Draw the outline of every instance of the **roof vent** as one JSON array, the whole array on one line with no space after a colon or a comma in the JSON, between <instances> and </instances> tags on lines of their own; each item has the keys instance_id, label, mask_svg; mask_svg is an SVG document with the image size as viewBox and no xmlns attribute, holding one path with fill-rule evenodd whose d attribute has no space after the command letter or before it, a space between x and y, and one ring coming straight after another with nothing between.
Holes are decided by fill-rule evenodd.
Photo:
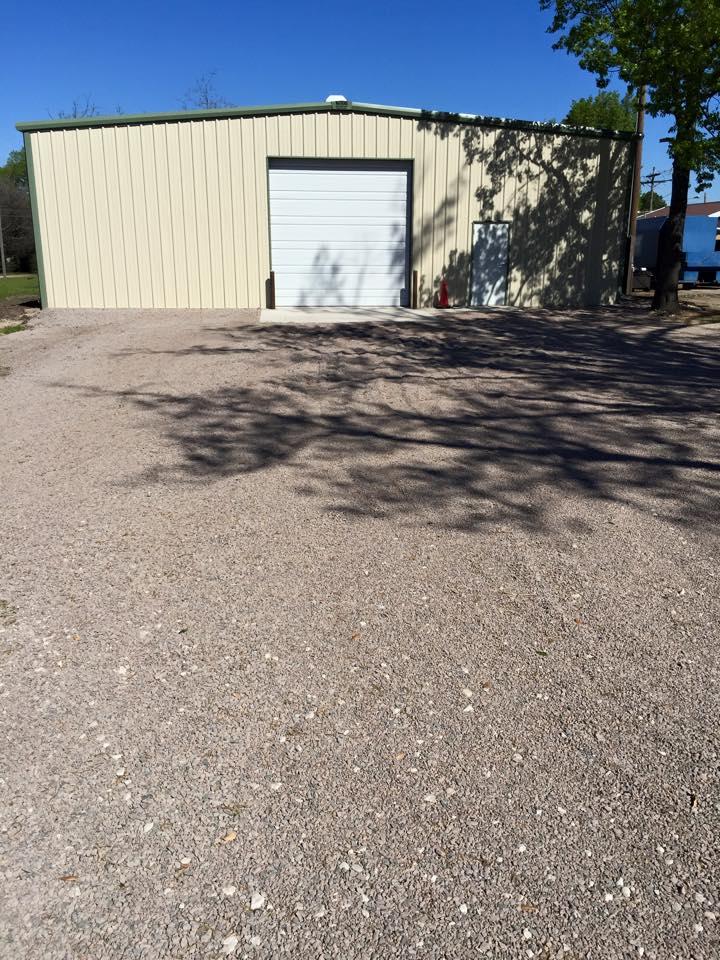
<instances>
[{"instance_id":1,"label":"roof vent","mask_svg":"<svg viewBox=\"0 0 720 960\"><path fill-rule=\"evenodd\" d=\"M325 103L349 103L348 99L343 95L339 94L331 94L326 98Z\"/></svg>"}]
</instances>

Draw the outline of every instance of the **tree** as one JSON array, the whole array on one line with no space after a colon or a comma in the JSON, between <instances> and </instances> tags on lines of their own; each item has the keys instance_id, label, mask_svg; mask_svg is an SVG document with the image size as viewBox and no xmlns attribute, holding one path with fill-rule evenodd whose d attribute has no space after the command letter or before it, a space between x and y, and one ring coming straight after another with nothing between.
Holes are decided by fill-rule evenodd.
<instances>
[{"instance_id":1,"label":"tree","mask_svg":"<svg viewBox=\"0 0 720 960\"><path fill-rule=\"evenodd\" d=\"M28 183L28 177L26 156L24 146L17 150L10 151L6 162L4 166L0 167L0 177L20 187L27 187Z\"/></svg>"},{"instance_id":2,"label":"tree","mask_svg":"<svg viewBox=\"0 0 720 960\"><path fill-rule=\"evenodd\" d=\"M183 110L202 109L214 109L232 106L217 90L215 84L215 71L201 75L186 92L181 102Z\"/></svg>"},{"instance_id":3,"label":"tree","mask_svg":"<svg viewBox=\"0 0 720 960\"><path fill-rule=\"evenodd\" d=\"M74 100L69 110L61 110L55 116L51 115L54 119L77 119L89 117L98 116L100 112L95 104L89 96L85 96L84 100Z\"/></svg>"},{"instance_id":4,"label":"tree","mask_svg":"<svg viewBox=\"0 0 720 960\"><path fill-rule=\"evenodd\" d=\"M635 100L627 93L622 99L616 91L601 91L594 97L581 98L573 101L564 122L570 124L609 130L635 131L636 126L636 119L637 113Z\"/></svg>"},{"instance_id":5,"label":"tree","mask_svg":"<svg viewBox=\"0 0 720 960\"><path fill-rule=\"evenodd\" d=\"M666 202L664 198L655 191L647 191L642 193L639 200L639 210L642 212L648 212L665 206Z\"/></svg>"},{"instance_id":6,"label":"tree","mask_svg":"<svg viewBox=\"0 0 720 960\"><path fill-rule=\"evenodd\" d=\"M595 74L599 88L605 88L614 75L634 90L646 87L648 114L671 118L669 150L673 166L670 211L659 238L653 308L674 312L679 308L677 291L682 261L682 244L691 171L696 173L699 190L709 185L720 166L720 4L715 0L540 0L541 8L555 11L549 32L559 34L554 49L563 49L577 56L581 67Z\"/></svg>"},{"instance_id":7,"label":"tree","mask_svg":"<svg viewBox=\"0 0 720 960\"><path fill-rule=\"evenodd\" d=\"M6 257L12 270L29 271L34 270L34 237L28 185L27 168L24 148L11 151L4 166L0 167L0 216Z\"/></svg>"}]
</instances>

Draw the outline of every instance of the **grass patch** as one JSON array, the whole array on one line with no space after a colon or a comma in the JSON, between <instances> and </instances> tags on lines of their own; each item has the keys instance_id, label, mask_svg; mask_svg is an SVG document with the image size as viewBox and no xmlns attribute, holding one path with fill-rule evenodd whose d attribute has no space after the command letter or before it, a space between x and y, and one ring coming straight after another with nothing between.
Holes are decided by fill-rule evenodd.
<instances>
[{"instance_id":1,"label":"grass patch","mask_svg":"<svg viewBox=\"0 0 720 960\"><path fill-rule=\"evenodd\" d=\"M7 298L17 296L39 298L39 287L37 275L31 274L11 274L6 278L0 277L0 301Z\"/></svg>"},{"instance_id":2,"label":"grass patch","mask_svg":"<svg viewBox=\"0 0 720 960\"><path fill-rule=\"evenodd\" d=\"M0 326L0 335L5 335L21 331L26 329L26 324L10 324L12 325Z\"/></svg>"}]
</instances>

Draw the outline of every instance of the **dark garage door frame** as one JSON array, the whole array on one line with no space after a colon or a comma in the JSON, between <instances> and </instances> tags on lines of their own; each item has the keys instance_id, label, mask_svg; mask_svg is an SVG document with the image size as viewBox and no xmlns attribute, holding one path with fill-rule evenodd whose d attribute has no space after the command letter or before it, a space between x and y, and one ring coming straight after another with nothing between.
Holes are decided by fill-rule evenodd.
<instances>
[{"instance_id":1,"label":"dark garage door frame","mask_svg":"<svg viewBox=\"0 0 720 960\"><path fill-rule=\"evenodd\" d=\"M304 158L285 156L268 156L266 166L267 221L270 267L274 282L269 290L268 305L276 306L276 290L277 274L273 260L272 216L270 186L271 169L348 170L394 170L406 172L405 258L401 304L410 307L412 300L411 279L414 250L413 207L414 159L368 159L308 157Z\"/></svg>"}]
</instances>

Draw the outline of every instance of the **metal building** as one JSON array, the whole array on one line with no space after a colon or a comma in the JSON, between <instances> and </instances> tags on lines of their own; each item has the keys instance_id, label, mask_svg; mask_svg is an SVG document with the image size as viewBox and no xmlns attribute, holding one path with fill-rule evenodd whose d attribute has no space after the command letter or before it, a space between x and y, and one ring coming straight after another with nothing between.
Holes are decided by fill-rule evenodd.
<instances>
[{"instance_id":1,"label":"metal building","mask_svg":"<svg viewBox=\"0 0 720 960\"><path fill-rule=\"evenodd\" d=\"M277 305L431 305L445 277L452 305L587 305L613 301L620 285L626 239L633 134L372 105L331 98L323 103L19 123L27 148L43 305L51 307L259 307L274 297Z\"/></svg>"}]
</instances>

